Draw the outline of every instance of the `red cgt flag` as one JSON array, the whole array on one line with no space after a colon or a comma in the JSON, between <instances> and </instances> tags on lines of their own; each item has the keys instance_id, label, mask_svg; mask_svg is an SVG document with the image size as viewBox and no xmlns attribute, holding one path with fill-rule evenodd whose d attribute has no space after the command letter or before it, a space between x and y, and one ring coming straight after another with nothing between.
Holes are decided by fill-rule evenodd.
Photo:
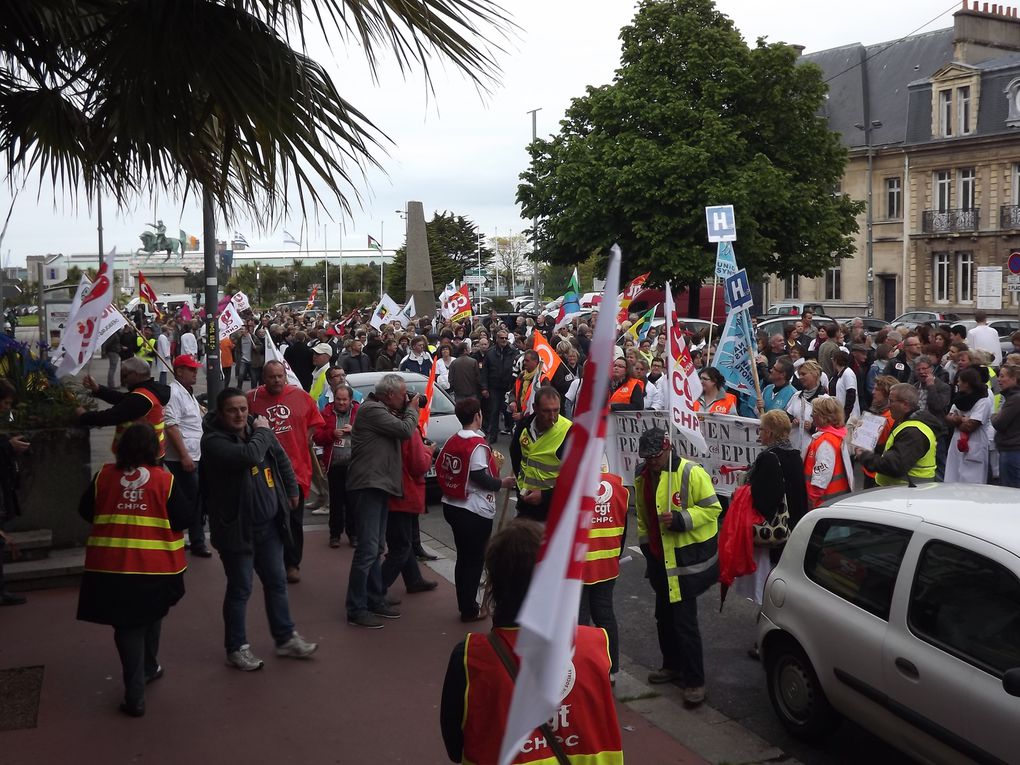
<instances>
[{"instance_id":1,"label":"red cgt flag","mask_svg":"<svg viewBox=\"0 0 1020 765\"><path fill-rule=\"evenodd\" d=\"M154 291L140 270L138 275L139 281L139 297L141 301L147 304L156 315L158 320L162 320L163 316L162 312L158 306L158 299Z\"/></svg>"},{"instance_id":2,"label":"red cgt flag","mask_svg":"<svg viewBox=\"0 0 1020 765\"><path fill-rule=\"evenodd\" d=\"M628 317L628 308L636 296L643 288L644 284L650 275L650 271L635 278L624 289L620 297L620 309L617 319L617 325L622 324Z\"/></svg>"}]
</instances>

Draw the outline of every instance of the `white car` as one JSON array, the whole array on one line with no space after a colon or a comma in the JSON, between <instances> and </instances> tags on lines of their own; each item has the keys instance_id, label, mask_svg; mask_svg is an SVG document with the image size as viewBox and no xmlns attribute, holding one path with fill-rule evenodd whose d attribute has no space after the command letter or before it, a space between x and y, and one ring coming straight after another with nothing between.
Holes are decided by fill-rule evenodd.
<instances>
[{"instance_id":1,"label":"white car","mask_svg":"<svg viewBox=\"0 0 1020 765\"><path fill-rule=\"evenodd\" d=\"M794 736L822 741L844 715L921 762L1020 762L1020 490L953 483L864 491L807 514L797 526L766 585L758 632L770 699L781 722Z\"/></svg>"}]
</instances>

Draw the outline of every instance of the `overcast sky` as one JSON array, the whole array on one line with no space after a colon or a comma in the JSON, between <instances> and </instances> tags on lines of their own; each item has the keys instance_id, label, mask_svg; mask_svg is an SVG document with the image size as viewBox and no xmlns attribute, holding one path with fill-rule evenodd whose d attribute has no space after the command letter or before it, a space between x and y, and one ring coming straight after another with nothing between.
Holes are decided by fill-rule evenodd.
<instances>
[{"instance_id":1,"label":"overcast sky","mask_svg":"<svg viewBox=\"0 0 1020 765\"><path fill-rule=\"evenodd\" d=\"M538 135L554 134L571 98L583 95L585 87L610 82L619 61L619 30L632 20L636 4L627 0L503 0L521 31L503 44L501 84L481 98L471 84L448 67L433 66L434 98L417 74L405 81L395 66L382 65L378 83L373 84L358 49L316 49L313 53L333 71L340 92L374 120L393 142L379 158L385 172L370 172L359 186L363 200L349 220L340 217L336 206L306 224L312 249L323 246L324 238L333 250L342 236L345 249L364 249L369 233L390 249L402 244L404 225L399 213L407 200L421 200L428 218L434 210L449 210L473 220L486 235L518 233L526 226L514 201L519 173L526 167L532 127L529 110L538 108ZM860 0L840 3L815 0L717 0L719 9L732 18L748 42L760 37L804 45L808 52L859 42L867 44L900 38L925 24L923 32L952 25L952 13L960 6L941 0ZM96 221L91 210L74 208L65 192L29 183L18 197L0 253L9 265L23 264L27 254L96 252ZM116 246L120 255L140 245L137 236L153 218L154 201L146 198L127 211L104 209L106 250ZM283 249L283 228L300 237L302 222L299 212L273 231L263 232L249 219L220 224L218 238L229 238L234 228L244 234L254 249ZM155 202L155 216L163 219L171 236L179 230L201 237L201 217L198 206L161 199ZM0 224L10 205L11 196L6 187L0 194Z\"/></svg>"}]
</instances>

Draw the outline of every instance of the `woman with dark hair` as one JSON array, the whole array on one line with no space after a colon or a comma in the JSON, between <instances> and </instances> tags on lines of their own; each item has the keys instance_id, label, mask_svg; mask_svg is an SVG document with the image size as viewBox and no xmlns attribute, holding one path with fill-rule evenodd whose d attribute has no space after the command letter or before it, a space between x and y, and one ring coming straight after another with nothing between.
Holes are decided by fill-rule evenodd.
<instances>
[{"instance_id":1,"label":"woman with dark hair","mask_svg":"<svg viewBox=\"0 0 1020 765\"><path fill-rule=\"evenodd\" d=\"M452 528L457 556L455 567L455 588L462 622L478 621L489 616L477 603L477 594L483 568L485 548L492 530L496 497L500 489L512 487L515 483L514 475L499 479L501 462L492 451L481 429L482 417L479 399L471 397L457 401L454 412L463 428L448 439L436 459L437 480L441 488L444 517Z\"/></svg>"},{"instance_id":2,"label":"woman with dark hair","mask_svg":"<svg viewBox=\"0 0 1020 765\"><path fill-rule=\"evenodd\" d=\"M449 758L454 762L497 763L519 664L515 651L518 612L528 591L542 537L542 526L533 520L517 519L492 539L485 557L487 576L485 602L493 608L493 629L488 634L472 633L452 650L442 692L440 725ZM573 670L564 695L552 718L558 720L557 736L546 722L524 742L528 754L520 753L512 762L623 762L622 743L609 676L608 640L603 629L578 625L571 664Z\"/></svg>"},{"instance_id":3,"label":"woman with dark hair","mask_svg":"<svg viewBox=\"0 0 1020 765\"><path fill-rule=\"evenodd\" d=\"M952 431L945 471L945 481L978 484L987 484L990 445L987 432L992 413L992 397L978 369L969 367L960 371L956 378L957 391L953 396L950 411L945 420Z\"/></svg>"},{"instance_id":4,"label":"woman with dark hair","mask_svg":"<svg viewBox=\"0 0 1020 765\"><path fill-rule=\"evenodd\" d=\"M694 412L701 412L725 414L737 414L737 400L735 395L726 391L725 386L725 379L719 370L712 365L701 370L699 376L703 390L702 395L693 403Z\"/></svg>"},{"instance_id":5,"label":"woman with dark hair","mask_svg":"<svg viewBox=\"0 0 1020 765\"><path fill-rule=\"evenodd\" d=\"M129 426L117 444L116 463L103 465L80 500L79 514L93 525L87 542L77 615L79 620L111 625L121 663L125 694L120 711L137 718L145 714L144 685L162 677L164 671L157 658L162 619L184 594L183 574L185 567L183 532L190 525L193 508L182 494L172 491L173 477L158 464L159 443L153 427L145 422Z\"/></svg>"},{"instance_id":6,"label":"woman with dark hair","mask_svg":"<svg viewBox=\"0 0 1020 765\"><path fill-rule=\"evenodd\" d=\"M613 361L610 380L609 403L610 411L638 411L644 409L645 391L645 381L640 379L635 375L633 362L623 358L618 358Z\"/></svg>"}]
</instances>

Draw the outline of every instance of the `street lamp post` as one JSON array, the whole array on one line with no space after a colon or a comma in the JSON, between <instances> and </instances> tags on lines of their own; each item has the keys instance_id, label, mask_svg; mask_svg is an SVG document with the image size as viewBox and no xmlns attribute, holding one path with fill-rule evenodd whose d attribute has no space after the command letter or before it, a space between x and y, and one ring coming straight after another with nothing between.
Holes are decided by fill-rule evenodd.
<instances>
[{"instance_id":1,"label":"street lamp post","mask_svg":"<svg viewBox=\"0 0 1020 765\"><path fill-rule=\"evenodd\" d=\"M537 261L533 260L533 300L536 307L539 301L539 282ZM537 112L541 110L541 107L529 111L532 117L532 142L534 143L537 139ZM537 217L533 219L533 236L535 244L535 249L537 252Z\"/></svg>"},{"instance_id":2,"label":"street lamp post","mask_svg":"<svg viewBox=\"0 0 1020 765\"><path fill-rule=\"evenodd\" d=\"M855 127L863 131L865 140L867 165L866 170L866 296L867 303L866 315L870 317L874 315L874 243L873 222L874 218L873 203L873 165L874 151L872 143L872 130L882 126L882 121L866 119L865 123L856 123Z\"/></svg>"}]
</instances>

